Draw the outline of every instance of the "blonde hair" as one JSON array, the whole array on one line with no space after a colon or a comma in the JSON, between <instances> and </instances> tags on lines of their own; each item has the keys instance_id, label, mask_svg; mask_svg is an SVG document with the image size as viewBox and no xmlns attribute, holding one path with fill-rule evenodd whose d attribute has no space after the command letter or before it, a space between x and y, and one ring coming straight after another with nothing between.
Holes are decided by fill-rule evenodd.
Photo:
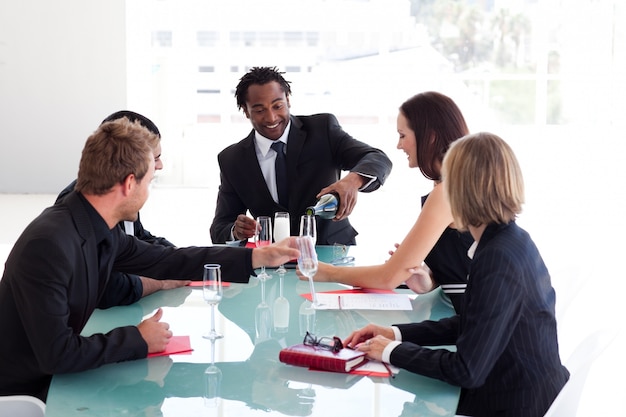
<instances>
[{"instance_id":1,"label":"blonde hair","mask_svg":"<svg viewBox=\"0 0 626 417\"><path fill-rule=\"evenodd\" d=\"M108 122L102 123L98 128L87 140L81 157L75 190L88 194L101 195L105 194L116 184L123 181L129 174L133 174L138 182L142 180L148 171L151 162L154 158L154 151L160 142L160 137L141 125L139 121L130 122L128 118L124 117Z\"/></svg>"},{"instance_id":2,"label":"blonde hair","mask_svg":"<svg viewBox=\"0 0 626 417\"><path fill-rule=\"evenodd\" d=\"M468 135L454 142L444 157L442 169L444 185L456 226L464 231L470 226L478 226L493 223L510 223L521 212L524 201L524 185L520 166L510 146L498 136L487 132Z\"/></svg>"}]
</instances>

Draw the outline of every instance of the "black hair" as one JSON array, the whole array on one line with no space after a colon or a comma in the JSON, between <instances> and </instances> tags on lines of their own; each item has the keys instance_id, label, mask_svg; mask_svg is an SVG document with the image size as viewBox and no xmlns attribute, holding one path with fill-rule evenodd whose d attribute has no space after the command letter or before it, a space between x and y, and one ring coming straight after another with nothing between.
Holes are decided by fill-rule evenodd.
<instances>
[{"instance_id":1,"label":"black hair","mask_svg":"<svg viewBox=\"0 0 626 417\"><path fill-rule=\"evenodd\" d=\"M130 122L138 121L141 125L156 135L161 136L159 130L155 124L151 120L144 116L135 112L130 111L126 110L122 110L114 113L106 117L102 122L103 123L113 121L124 117L128 118Z\"/></svg>"},{"instance_id":2,"label":"black hair","mask_svg":"<svg viewBox=\"0 0 626 417\"><path fill-rule=\"evenodd\" d=\"M263 85L273 81L277 82L287 97L291 95L290 81L285 80L281 74L285 73L280 71L275 67L252 67L240 80L236 88L235 93L238 109L245 109L248 89L253 84Z\"/></svg>"}]
</instances>

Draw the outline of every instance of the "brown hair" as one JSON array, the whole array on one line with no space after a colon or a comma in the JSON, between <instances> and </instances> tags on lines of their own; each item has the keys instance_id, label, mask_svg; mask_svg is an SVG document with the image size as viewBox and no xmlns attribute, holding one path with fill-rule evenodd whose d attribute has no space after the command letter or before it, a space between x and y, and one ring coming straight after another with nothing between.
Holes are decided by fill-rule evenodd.
<instances>
[{"instance_id":1,"label":"brown hair","mask_svg":"<svg viewBox=\"0 0 626 417\"><path fill-rule=\"evenodd\" d=\"M458 228L465 231L468 226L478 226L493 223L507 223L514 220L521 211L524 200L524 182L519 164L510 146L498 136L487 132L483 132L465 136L452 144L443 161L443 182L450 204L453 217Z\"/></svg>"},{"instance_id":2,"label":"brown hair","mask_svg":"<svg viewBox=\"0 0 626 417\"><path fill-rule=\"evenodd\" d=\"M406 101L400 106L400 110L408 122L409 126L414 133L416 138L417 162L420 170L425 177L431 180L441 180L441 164L444 156L451 143L469 133L468 127L460 110L453 100L443 94L431 91L418 94Z\"/></svg>"},{"instance_id":3,"label":"brown hair","mask_svg":"<svg viewBox=\"0 0 626 417\"><path fill-rule=\"evenodd\" d=\"M87 140L81 157L75 190L87 194L104 195L116 184L123 181L129 174L133 174L139 183L146 174L154 157L153 153L159 142L159 136L151 132L141 125L139 121L131 122L125 117L108 122L102 123L98 128Z\"/></svg>"}]
</instances>

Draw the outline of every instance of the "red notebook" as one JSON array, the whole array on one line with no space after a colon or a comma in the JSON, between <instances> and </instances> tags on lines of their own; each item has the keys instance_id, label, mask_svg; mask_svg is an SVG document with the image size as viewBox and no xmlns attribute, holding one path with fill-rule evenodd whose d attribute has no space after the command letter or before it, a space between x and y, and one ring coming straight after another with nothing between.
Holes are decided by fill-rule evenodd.
<instances>
[{"instance_id":1,"label":"red notebook","mask_svg":"<svg viewBox=\"0 0 626 417\"><path fill-rule=\"evenodd\" d=\"M335 372L347 373L361 365L367 361L365 352L358 351L345 348L336 353L331 351L303 344L299 344L284 348L279 352L279 360L284 363L291 365Z\"/></svg>"}]
</instances>

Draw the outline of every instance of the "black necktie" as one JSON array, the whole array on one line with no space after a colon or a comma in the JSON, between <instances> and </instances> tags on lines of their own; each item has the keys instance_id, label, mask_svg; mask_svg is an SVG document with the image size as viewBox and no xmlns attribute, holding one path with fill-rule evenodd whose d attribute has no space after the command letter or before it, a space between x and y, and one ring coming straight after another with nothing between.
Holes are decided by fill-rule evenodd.
<instances>
[{"instance_id":1,"label":"black necktie","mask_svg":"<svg viewBox=\"0 0 626 417\"><path fill-rule=\"evenodd\" d=\"M284 143L280 141L275 141L270 147L277 153L275 161L276 181L279 201L280 205L284 207L288 207L288 200L287 173L286 158L285 154L283 150L284 147Z\"/></svg>"}]
</instances>

